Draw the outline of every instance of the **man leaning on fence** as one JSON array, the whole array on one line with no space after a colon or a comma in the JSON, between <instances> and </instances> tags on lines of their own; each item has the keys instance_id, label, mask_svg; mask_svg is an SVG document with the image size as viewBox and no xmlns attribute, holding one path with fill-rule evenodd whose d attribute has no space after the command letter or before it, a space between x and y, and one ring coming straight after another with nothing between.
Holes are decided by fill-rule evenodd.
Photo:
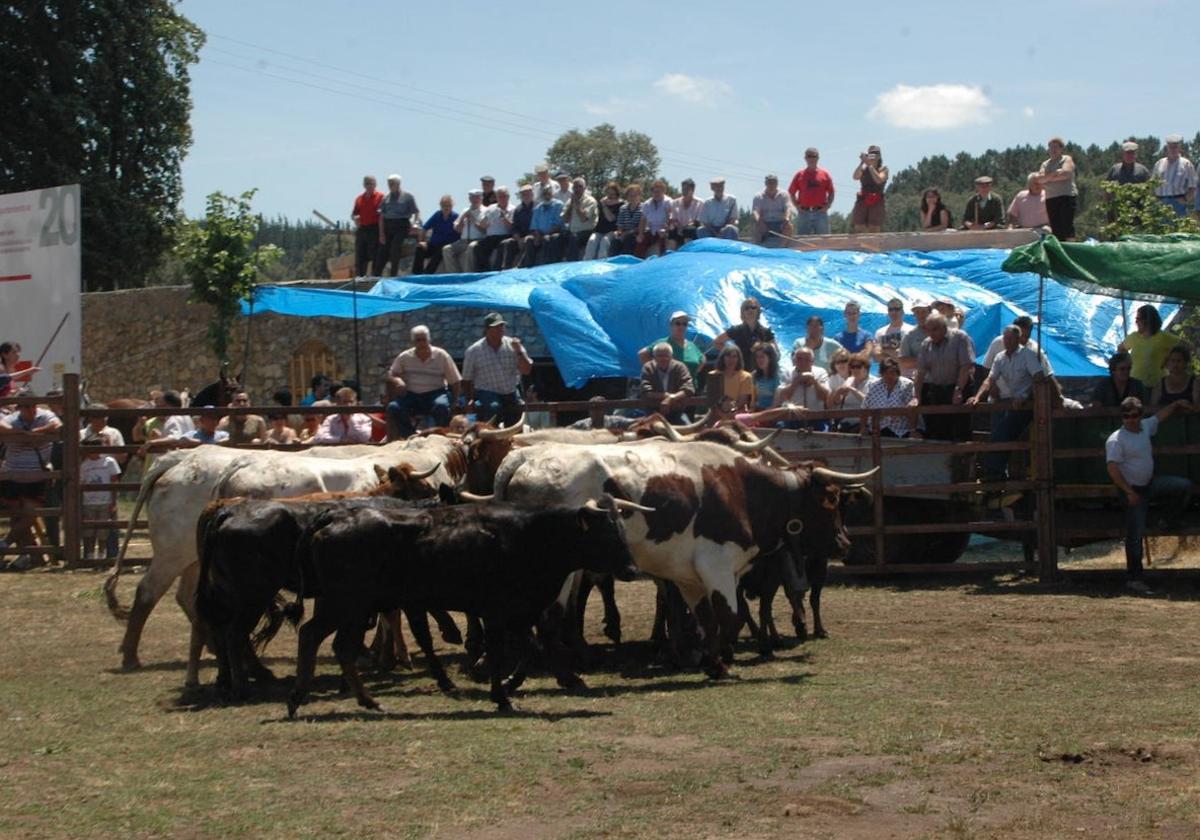
<instances>
[{"instance_id":1,"label":"man leaning on fence","mask_svg":"<svg viewBox=\"0 0 1200 840\"><path fill-rule=\"evenodd\" d=\"M1162 423L1178 410L1192 411L1191 404L1181 401L1173 402L1151 417L1143 418L1143 403L1135 397L1127 397L1120 405L1122 426L1110 435L1106 443L1106 458L1108 475L1124 496L1126 515L1125 549L1127 566L1127 588L1142 594L1151 594L1143 579L1143 541L1149 504L1153 500L1163 500L1167 503L1163 523L1173 527L1190 502L1191 481L1186 477L1171 475L1155 475L1151 440Z\"/></svg>"},{"instance_id":2,"label":"man leaning on fence","mask_svg":"<svg viewBox=\"0 0 1200 840\"><path fill-rule=\"evenodd\" d=\"M990 372L977 393L966 401L971 406L983 401L994 391L999 399L1012 401L1011 408L993 415L991 443L1009 443L1019 439L1032 420L1032 413L1028 406L1034 382L1046 374L1038 353L1021 343L1022 332L1019 326L1010 323L1002 332L1003 350L995 356ZM991 479L1004 479L1008 477L1008 464L1011 452L987 452L983 460L985 477Z\"/></svg>"}]
</instances>

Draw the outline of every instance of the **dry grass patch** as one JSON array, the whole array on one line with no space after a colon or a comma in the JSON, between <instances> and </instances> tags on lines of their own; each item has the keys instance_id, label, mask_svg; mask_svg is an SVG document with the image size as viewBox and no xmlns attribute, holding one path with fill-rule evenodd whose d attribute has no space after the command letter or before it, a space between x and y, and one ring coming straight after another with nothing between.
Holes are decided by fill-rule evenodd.
<instances>
[{"instance_id":1,"label":"dry grass patch","mask_svg":"<svg viewBox=\"0 0 1200 840\"><path fill-rule=\"evenodd\" d=\"M221 706L210 689L181 693L187 630L174 602L162 603L147 625L140 673L118 672L120 631L97 598L100 573L0 575L0 625L7 629L0 665L0 769L7 787L0 836L369 837L838 837L857 838L1196 837L1200 832L1200 605L1195 584L1181 580L1168 598L1123 598L1116 585L1048 587L1008 579L836 586L826 591L826 616L832 639L784 650L773 661L758 660L748 645L739 651L738 680L722 684L650 667L645 644L602 648L586 694L568 696L543 675L528 681L515 716L496 717L483 688L456 674L464 695L457 701L438 695L418 658L416 673L368 675L384 713L363 712L339 689L334 662L323 657L312 702L295 722L286 720L283 685L245 707ZM650 585L619 586L627 639L646 639L653 603ZM290 675L295 636L286 630L267 653L275 672ZM600 641L598 609L588 632ZM135 574L125 581L122 599L131 597Z\"/></svg>"}]
</instances>

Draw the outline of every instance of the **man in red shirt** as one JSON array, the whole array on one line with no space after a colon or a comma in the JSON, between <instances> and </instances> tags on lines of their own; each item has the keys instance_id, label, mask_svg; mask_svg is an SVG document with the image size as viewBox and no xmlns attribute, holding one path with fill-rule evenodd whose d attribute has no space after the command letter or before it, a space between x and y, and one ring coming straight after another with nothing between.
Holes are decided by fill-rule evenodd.
<instances>
[{"instance_id":1,"label":"man in red shirt","mask_svg":"<svg viewBox=\"0 0 1200 840\"><path fill-rule=\"evenodd\" d=\"M832 178L826 170L818 166L819 153L816 148L810 147L805 152L806 168L796 173L789 186L788 193L794 203L797 213L795 228L796 235L826 235L830 232L828 210L833 202L835 193Z\"/></svg>"},{"instance_id":2,"label":"man in red shirt","mask_svg":"<svg viewBox=\"0 0 1200 840\"><path fill-rule=\"evenodd\" d=\"M363 178L364 192L354 200L351 220L357 225L355 244L355 276L367 276L374 262L379 242L379 213L384 194L376 189L377 182L373 176L368 175Z\"/></svg>"}]
</instances>

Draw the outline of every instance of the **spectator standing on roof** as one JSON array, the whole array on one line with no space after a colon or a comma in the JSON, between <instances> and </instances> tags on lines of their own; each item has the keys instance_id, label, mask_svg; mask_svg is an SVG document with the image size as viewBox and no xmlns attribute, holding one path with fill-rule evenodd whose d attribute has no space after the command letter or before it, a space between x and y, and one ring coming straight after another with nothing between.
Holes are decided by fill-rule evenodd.
<instances>
[{"instance_id":1,"label":"spectator standing on roof","mask_svg":"<svg viewBox=\"0 0 1200 840\"><path fill-rule=\"evenodd\" d=\"M368 175L363 178L363 193L356 197L353 205L351 218L356 226L355 247L355 276L366 276L372 270L379 244L379 209L384 197L382 192L378 191L375 176Z\"/></svg>"},{"instance_id":2,"label":"spectator standing on roof","mask_svg":"<svg viewBox=\"0 0 1200 840\"><path fill-rule=\"evenodd\" d=\"M1126 515L1125 549L1127 565L1127 588L1142 594L1151 594L1143 579L1143 546L1149 503L1156 499L1166 500L1165 525L1175 526L1190 502L1191 481L1183 476L1155 475L1151 440L1161 424L1181 408L1190 411L1192 405L1179 401L1170 403L1149 418L1143 418L1143 404L1137 397L1129 397L1120 402L1122 426L1110 435L1106 443L1106 459L1108 475L1124 496Z\"/></svg>"},{"instance_id":3,"label":"spectator standing on roof","mask_svg":"<svg viewBox=\"0 0 1200 840\"><path fill-rule=\"evenodd\" d=\"M498 197L497 195L498 191L495 186L495 178L490 175L486 175L480 177L480 187L482 194L482 205L486 208L497 203Z\"/></svg>"},{"instance_id":4,"label":"spectator standing on roof","mask_svg":"<svg viewBox=\"0 0 1200 840\"><path fill-rule=\"evenodd\" d=\"M794 205L796 214L795 231L797 236L812 235L826 235L830 233L828 211L835 197L835 190L831 175L823 168L819 166L819 150L810 146L805 152L805 167L795 174L788 188L788 193Z\"/></svg>"},{"instance_id":5,"label":"spectator standing on roof","mask_svg":"<svg viewBox=\"0 0 1200 840\"><path fill-rule=\"evenodd\" d=\"M1048 142L1048 158L1040 165L1039 174L1045 193L1045 204L1051 230L1056 237L1063 241L1072 241L1075 237L1074 217L1076 212L1078 191L1075 180L1075 165L1071 156L1064 154L1065 143L1061 137L1052 137Z\"/></svg>"},{"instance_id":6,"label":"spectator standing on roof","mask_svg":"<svg viewBox=\"0 0 1200 840\"><path fill-rule=\"evenodd\" d=\"M1140 146L1134 141L1125 141L1121 147L1121 160L1110 168L1104 180L1120 184L1141 183L1148 182L1151 178L1151 171L1137 160L1137 154Z\"/></svg>"},{"instance_id":7,"label":"spectator standing on roof","mask_svg":"<svg viewBox=\"0 0 1200 840\"><path fill-rule=\"evenodd\" d=\"M529 184L520 184L519 189L520 202L514 211L510 238L502 242L503 268L532 267L535 255L533 231L532 225L535 206L534 197L534 187Z\"/></svg>"},{"instance_id":8,"label":"spectator standing on roof","mask_svg":"<svg viewBox=\"0 0 1200 840\"><path fill-rule=\"evenodd\" d=\"M1160 201L1172 209L1181 217L1186 215L1197 197L1197 172L1192 162L1182 155L1182 135L1172 134L1166 137L1165 155L1156 162L1152 172L1153 178L1160 182L1155 189Z\"/></svg>"},{"instance_id":9,"label":"spectator standing on roof","mask_svg":"<svg viewBox=\"0 0 1200 840\"><path fill-rule=\"evenodd\" d=\"M952 215L943 203L940 191L937 187L929 187L923 193L919 211L922 231L929 232L945 231L953 227Z\"/></svg>"},{"instance_id":10,"label":"spectator standing on roof","mask_svg":"<svg viewBox=\"0 0 1200 840\"><path fill-rule=\"evenodd\" d=\"M738 222L738 206L735 196L725 194L725 178L719 177L711 180L712 197L705 201L699 217L700 224L696 233L697 238L717 237L733 240L739 239Z\"/></svg>"},{"instance_id":11,"label":"spectator standing on roof","mask_svg":"<svg viewBox=\"0 0 1200 840\"><path fill-rule=\"evenodd\" d=\"M884 192L889 175L887 167L883 165L880 146L872 145L860 155L860 163L853 172L853 180L859 181L860 187L851 216L852 233L876 233L881 231L886 221L886 208Z\"/></svg>"},{"instance_id":12,"label":"spectator standing on roof","mask_svg":"<svg viewBox=\"0 0 1200 840\"><path fill-rule=\"evenodd\" d=\"M397 174L388 175L389 192L384 197L379 207L379 246L375 261L375 275L380 276L394 276L399 273L402 244L409 235L413 218L419 219L419 210L415 199L412 194L401 190L401 177ZM386 267L387 275L383 274Z\"/></svg>"},{"instance_id":13,"label":"spectator standing on roof","mask_svg":"<svg viewBox=\"0 0 1200 840\"><path fill-rule=\"evenodd\" d=\"M1144 383L1151 385L1160 379L1166 361L1167 355L1173 347L1180 343L1181 339L1177 336L1162 330L1162 319L1156 308L1150 304L1145 304L1138 307L1135 314L1136 331L1126 336L1118 346L1118 350L1128 351L1132 357L1133 363L1132 376Z\"/></svg>"},{"instance_id":14,"label":"spectator standing on roof","mask_svg":"<svg viewBox=\"0 0 1200 840\"><path fill-rule=\"evenodd\" d=\"M643 257L646 249L639 247L638 236L641 225L642 213L642 192L640 184L634 183L627 186L625 192L625 201L621 206L617 215L616 229L613 234L610 250L611 255L629 254Z\"/></svg>"}]
</instances>

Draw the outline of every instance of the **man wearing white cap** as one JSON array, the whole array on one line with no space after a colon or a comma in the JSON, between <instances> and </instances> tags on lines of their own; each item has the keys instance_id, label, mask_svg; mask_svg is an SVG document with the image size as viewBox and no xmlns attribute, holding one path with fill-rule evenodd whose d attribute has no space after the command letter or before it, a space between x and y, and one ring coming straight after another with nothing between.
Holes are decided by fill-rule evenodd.
<instances>
[{"instance_id":1,"label":"man wearing white cap","mask_svg":"<svg viewBox=\"0 0 1200 840\"><path fill-rule=\"evenodd\" d=\"M482 205L482 189L473 189L468 192L469 207L459 216L454 225L455 231L459 233L461 238L457 241L445 246L443 250L443 261L447 273L459 273L472 272L476 270L474 258L475 249L479 242L483 240L486 234L482 224L485 211Z\"/></svg>"},{"instance_id":2,"label":"man wearing white cap","mask_svg":"<svg viewBox=\"0 0 1200 840\"><path fill-rule=\"evenodd\" d=\"M492 193L495 197L491 205L487 205L487 191L485 190L481 202L485 208L481 225L485 233L484 239L476 246L475 253L476 271L487 271L500 268L503 258L502 243L509 238L513 225L514 208L510 205L510 195L507 186L501 186Z\"/></svg>"},{"instance_id":3,"label":"man wearing white cap","mask_svg":"<svg viewBox=\"0 0 1200 840\"><path fill-rule=\"evenodd\" d=\"M1170 207L1180 216L1185 216L1196 200L1197 173L1194 165L1190 160L1182 155L1182 135L1172 134L1166 137L1165 156L1157 161L1152 172L1153 177L1160 182L1155 189L1156 194L1163 203Z\"/></svg>"},{"instance_id":4,"label":"man wearing white cap","mask_svg":"<svg viewBox=\"0 0 1200 840\"><path fill-rule=\"evenodd\" d=\"M738 206L735 197L724 193L726 179L719 177L711 180L712 197L705 202L699 218L700 225L696 233L697 238L716 237L734 240L739 239L738 223Z\"/></svg>"},{"instance_id":5,"label":"man wearing white cap","mask_svg":"<svg viewBox=\"0 0 1200 840\"><path fill-rule=\"evenodd\" d=\"M535 208L534 197L534 189L532 185L523 183L519 187L519 203L513 212L510 236L501 243L502 259L502 268L529 267L532 263L533 253L531 247L533 241L532 228L533 213Z\"/></svg>"},{"instance_id":6,"label":"man wearing white cap","mask_svg":"<svg viewBox=\"0 0 1200 840\"><path fill-rule=\"evenodd\" d=\"M374 267L376 276L393 276L398 273L401 248L408 235L414 218L419 219L419 212L415 198L401 189L401 177L397 174L391 174L387 179L389 191L384 197L379 208L379 245L376 253ZM384 274L383 269L388 266L388 275Z\"/></svg>"}]
</instances>

